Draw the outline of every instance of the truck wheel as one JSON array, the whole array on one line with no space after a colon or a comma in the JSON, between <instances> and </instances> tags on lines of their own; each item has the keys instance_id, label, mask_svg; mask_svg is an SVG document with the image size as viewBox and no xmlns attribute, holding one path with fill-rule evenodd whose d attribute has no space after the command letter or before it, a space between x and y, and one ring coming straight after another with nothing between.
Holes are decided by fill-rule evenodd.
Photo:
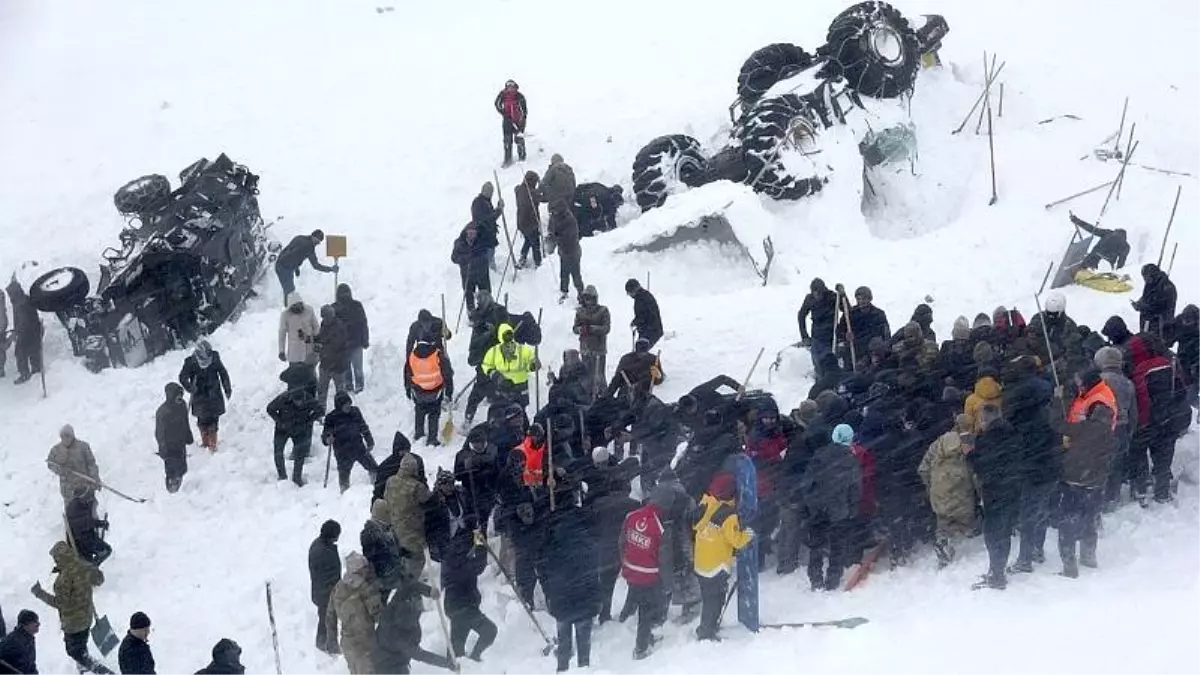
<instances>
[{"instance_id":1,"label":"truck wheel","mask_svg":"<svg viewBox=\"0 0 1200 675\"><path fill-rule=\"evenodd\" d=\"M829 57L822 74L828 77L842 76L854 91L862 95L878 98L894 98L912 90L920 60L920 45L916 34L905 18L889 4L876 0L857 4L845 10L832 21L827 34L827 43L822 49L822 55Z\"/></svg>"},{"instance_id":2,"label":"truck wheel","mask_svg":"<svg viewBox=\"0 0 1200 675\"><path fill-rule=\"evenodd\" d=\"M635 197L643 212L662 205L673 187L681 183L690 187L698 187L708 181L708 161L702 151L699 141L689 136L676 134L658 137L641 149L635 158L632 174Z\"/></svg>"},{"instance_id":3,"label":"truck wheel","mask_svg":"<svg viewBox=\"0 0 1200 675\"><path fill-rule=\"evenodd\" d=\"M812 56L799 46L785 43L774 43L761 48L753 53L744 63L738 75L737 84L738 95L744 106L752 106L775 84L812 65L814 60Z\"/></svg>"},{"instance_id":4,"label":"truck wheel","mask_svg":"<svg viewBox=\"0 0 1200 675\"><path fill-rule=\"evenodd\" d=\"M87 276L82 270L72 267L62 267L50 271L38 277L32 284L29 290L29 297L33 306L39 311L52 313L62 311L82 303L88 295L90 286Z\"/></svg>"},{"instance_id":5,"label":"truck wheel","mask_svg":"<svg viewBox=\"0 0 1200 675\"><path fill-rule=\"evenodd\" d=\"M786 95L762 100L745 115L734 130L734 136L743 149L744 181L756 191L777 199L792 200L801 198L819 190L823 182L820 178L793 176L780 160L780 153L789 145L803 151L816 143L816 129L828 126L829 122L811 108L804 96Z\"/></svg>"},{"instance_id":6,"label":"truck wheel","mask_svg":"<svg viewBox=\"0 0 1200 675\"><path fill-rule=\"evenodd\" d=\"M153 211L169 200L171 192L169 181L165 176L157 174L150 174L133 180L118 189L114 195L114 203L119 213L126 214L139 214Z\"/></svg>"}]
</instances>

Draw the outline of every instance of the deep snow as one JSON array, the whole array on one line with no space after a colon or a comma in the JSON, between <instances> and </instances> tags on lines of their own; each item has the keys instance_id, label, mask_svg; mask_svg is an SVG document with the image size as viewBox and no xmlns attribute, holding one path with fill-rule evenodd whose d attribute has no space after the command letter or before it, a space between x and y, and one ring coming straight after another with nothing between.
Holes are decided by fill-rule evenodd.
<instances>
[{"instance_id":1,"label":"deep snow","mask_svg":"<svg viewBox=\"0 0 1200 675\"><path fill-rule=\"evenodd\" d=\"M490 102L505 78L515 77L530 101L530 167L542 172L552 151L564 154L579 179L629 183L631 159L644 142L663 133L689 133L716 151L723 141L737 67L753 49L776 40L816 47L842 2L765 0L750 6L620 0L587 10L549 0L424 3L379 14L370 2L280 4L226 0L190 5L140 0L105 2L0 3L0 275L26 260L81 266L93 276L100 250L114 243L122 223L110 202L114 188L146 172L173 175L198 157L226 152L262 176L261 206L282 239L318 227L350 237L342 275L368 307L375 339L368 353L368 391L358 400L384 449L396 428L411 432L411 412L400 387L403 333L419 308L458 310L457 273L449 263L450 242L469 217L469 201L500 159L499 124ZM868 119L894 114L894 104L871 102L850 126L823 134L821 160L836 167L822 196L794 204L769 203L739 185L719 184L678 196L621 232L585 242L583 271L623 327L632 315L620 284L649 270L672 338L663 343L667 399L720 371L741 378L759 346L768 350L752 384L771 388L784 406L795 406L812 381L808 356L790 349L768 384L766 366L781 346L796 340L795 312L812 277L871 287L896 329L927 294L934 296L935 327L945 336L954 317L1016 304L1031 318L1033 291L1070 236L1065 205L1047 213L1042 204L1113 178L1117 166L1079 158L1114 130L1126 94L1140 142L1137 162L1199 174L1197 60L1179 45L1191 44L1200 8L1182 0L1149 0L1133 6L1082 2L957 3L915 0L899 7L908 15L942 12L951 26L940 71L923 73L911 106L920 142L919 189L908 206L924 210L915 238L880 241L858 212L861 187L854 144ZM370 494L362 472L348 494L274 482L265 404L279 390L273 353L280 291L270 275L239 321L212 336L233 377L234 394L217 455L194 449L182 492L167 496L153 445L153 410L185 354L170 354L141 369L87 374L52 317L46 317L49 398L0 382L0 501L3 505L0 601L11 623L21 606L42 614L41 671L68 672L53 612L27 595L30 584L50 580L47 550L61 534L58 494L42 459L65 421L94 446L105 480L151 500L142 506L103 496L115 551L96 601L119 627L137 609L155 619L152 643L163 671L190 671L207 663L210 646L221 636L236 638L251 673L273 668L262 581L273 581L286 672L344 672L344 662L315 653L304 552L324 518L343 522L342 554L354 548ZM1196 488L1185 481L1177 506L1122 510L1105 520L1100 570L1069 583L1044 570L998 594L966 590L986 559L977 540L954 567L938 574L929 555L850 594L812 595L802 575L762 578L765 621L867 616L873 622L853 631L783 631L750 636L728 618L725 644L700 646L676 627L651 660L631 662L632 625L598 628L593 663L597 672L768 671L1195 671L1200 521ZM1130 169L1120 201L1111 204L1104 223L1127 228L1135 248L1128 271L1154 259L1176 185L1185 187L1171 238L1181 245L1174 272L1182 304L1197 301L1197 181ZM752 252L769 233L779 253L765 289L747 265L700 246L672 255L609 254L618 244L728 204L726 212ZM502 628L483 665L465 664L467 672L547 672L553 667L508 591L489 577L483 608ZM996 123L1000 203L990 208L985 136L951 136L983 80L982 49L1007 60L1005 114ZM505 285L516 308L545 311L543 360L556 366L570 339L571 309L554 304L558 272L545 268ZM1070 288L1068 313L1095 328L1112 312L1132 317L1126 298ZM314 302L332 299L332 278L305 270L298 289ZM1180 443L1177 464L1196 476L1195 433ZM1086 219L1099 213L1102 191L1069 205ZM433 611L424 620L427 647L442 645ZM500 172L507 202L524 166ZM465 339L453 339L454 361L465 374ZM423 453L433 463L446 463L456 446ZM626 347L619 328L609 343L615 357ZM310 481L323 469L320 455L307 468ZM1084 118L1036 124L1064 112Z\"/></svg>"}]
</instances>

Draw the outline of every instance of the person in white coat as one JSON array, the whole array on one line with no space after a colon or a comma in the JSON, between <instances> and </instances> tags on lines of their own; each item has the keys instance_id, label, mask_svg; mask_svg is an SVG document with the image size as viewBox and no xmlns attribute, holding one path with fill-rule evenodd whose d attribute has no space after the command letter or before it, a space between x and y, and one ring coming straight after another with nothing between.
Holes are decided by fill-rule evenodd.
<instances>
[{"instance_id":1,"label":"person in white coat","mask_svg":"<svg viewBox=\"0 0 1200 675\"><path fill-rule=\"evenodd\" d=\"M320 331L320 324L312 307L305 303L299 293L293 292L288 295L286 309L281 313L278 336L279 360L290 364L302 363L312 365L317 364L317 355L314 346L314 339Z\"/></svg>"}]
</instances>

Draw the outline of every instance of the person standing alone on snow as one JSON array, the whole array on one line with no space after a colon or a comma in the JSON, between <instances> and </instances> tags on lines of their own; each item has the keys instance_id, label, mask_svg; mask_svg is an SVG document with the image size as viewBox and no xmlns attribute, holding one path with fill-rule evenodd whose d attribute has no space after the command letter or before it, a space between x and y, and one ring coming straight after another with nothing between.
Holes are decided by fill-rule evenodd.
<instances>
[{"instance_id":1,"label":"person standing alone on snow","mask_svg":"<svg viewBox=\"0 0 1200 675\"><path fill-rule=\"evenodd\" d=\"M636 338L645 339L648 343L647 350L653 347L664 335L663 326L658 304L655 298L648 289L643 288L637 280L630 278L625 285L625 290L628 296L634 300L634 317L631 323L631 327L636 333Z\"/></svg>"},{"instance_id":2,"label":"person standing alone on snow","mask_svg":"<svg viewBox=\"0 0 1200 675\"><path fill-rule=\"evenodd\" d=\"M475 296L477 291L491 292L489 265L494 245L490 245L482 237L479 229L473 221L465 227L454 243L450 261L459 266L462 286L467 310L472 313L476 308Z\"/></svg>"},{"instance_id":3,"label":"person standing alone on snow","mask_svg":"<svg viewBox=\"0 0 1200 675\"><path fill-rule=\"evenodd\" d=\"M504 89L495 97L494 106L496 110L502 117L502 127L504 151L503 167L509 167L512 163L512 148L515 140L519 161L524 161L526 157L526 149L524 137L528 114L526 98L519 90L518 84L511 79L505 82Z\"/></svg>"},{"instance_id":4,"label":"person standing alone on snow","mask_svg":"<svg viewBox=\"0 0 1200 675\"><path fill-rule=\"evenodd\" d=\"M217 449L219 418L226 412L225 399L231 395L232 389L228 372L221 361L219 352L213 350L207 340L199 340L192 355L186 358L179 376L179 381L183 388L190 396L192 413L196 416L201 438L201 446L213 451Z\"/></svg>"},{"instance_id":5,"label":"person standing alone on snow","mask_svg":"<svg viewBox=\"0 0 1200 675\"><path fill-rule=\"evenodd\" d=\"M334 409L325 416L321 438L324 445L332 445L334 455L337 461L338 482L342 493L349 489L351 469L356 462L360 464L369 472L374 473L379 468L371 454L375 444L372 434L359 409L353 405L350 394L346 392L340 392L335 395Z\"/></svg>"},{"instance_id":6,"label":"person standing alone on snow","mask_svg":"<svg viewBox=\"0 0 1200 675\"><path fill-rule=\"evenodd\" d=\"M443 351L430 342L419 341L414 346L406 361L404 372L406 396L414 403L415 409L414 417L415 424L413 441L425 437L427 446L439 446L438 429L442 403L453 397L453 369L449 359Z\"/></svg>"},{"instance_id":7,"label":"person standing alone on snow","mask_svg":"<svg viewBox=\"0 0 1200 675\"><path fill-rule=\"evenodd\" d=\"M333 306L337 315L344 322L347 332L347 342L350 364L348 372L347 389L355 394L362 393L365 384L363 366L364 351L369 347L369 325L362 303L353 297L351 287L347 284L339 284L336 290L336 299Z\"/></svg>"},{"instance_id":8,"label":"person standing alone on snow","mask_svg":"<svg viewBox=\"0 0 1200 675\"><path fill-rule=\"evenodd\" d=\"M139 611L134 613L130 619L130 626L126 636L121 642L118 654L118 661L122 675L155 675L155 662L148 641L151 624L149 617L144 613Z\"/></svg>"},{"instance_id":9,"label":"person standing alone on snow","mask_svg":"<svg viewBox=\"0 0 1200 675\"><path fill-rule=\"evenodd\" d=\"M42 343L44 328L37 310L14 276L7 288L7 292L12 306L13 319L12 324L12 331L14 338L14 356L17 362L18 376L13 383L20 385L42 370Z\"/></svg>"},{"instance_id":10,"label":"person standing alone on snow","mask_svg":"<svg viewBox=\"0 0 1200 675\"><path fill-rule=\"evenodd\" d=\"M560 291L559 304L563 303L568 296L568 281L572 282L578 295L583 292L583 284L581 276L581 252L578 224L568 204L562 201L555 201L549 205L550 217L548 227L549 236L554 240L560 261Z\"/></svg>"},{"instance_id":11,"label":"person standing alone on snow","mask_svg":"<svg viewBox=\"0 0 1200 675\"><path fill-rule=\"evenodd\" d=\"M96 489L101 481L96 460L88 443L76 437L73 427L68 424L60 429L60 442L52 447L47 458L47 464L50 470L59 477L60 491L65 505L69 503L80 488Z\"/></svg>"},{"instance_id":12,"label":"person standing alone on snow","mask_svg":"<svg viewBox=\"0 0 1200 675\"><path fill-rule=\"evenodd\" d=\"M815 278L810 285L810 292L805 298L797 316L801 338L799 346L809 348L816 377L821 378L824 374L823 362L825 355L834 352L834 338L838 298L837 294L827 288L825 282L819 278ZM812 325L811 335L807 328L806 321L811 316Z\"/></svg>"},{"instance_id":13,"label":"person standing alone on snow","mask_svg":"<svg viewBox=\"0 0 1200 675\"><path fill-rule=\"evenodd\" d=\"M275 270L281 285L285 299L294 292L295 288L294 278L299 276L300 268L307 260L315 270L326 273L338 271L338 265L327 266L319 262L316 257L316 246L324 240L324 232L317 228L308 235L299 235L293 238L279 254L275 263Z\"/></svg>"},{"instance_id":14,"label":"person standing alone on snow","mask_svg":"<svg viewBox=\"0 0 1200 675\"><path fill-rule=\"evenodd\" d=\"M527 266L529 252L532 252L535 268L540 266L542 259L541 234L541 224L538 203L535 197L538 193L539 177L535 171L526 171L522 183L514 187L517 209L517 228L524 238L517 266L519 270Z\"/></svg>"},{"instance_id":15,"label":"person standing alone on snow","mask_svg":"<svg viewBox=\"0 0 1200 675\"><path fill-rule=\"evenodd\" d=\"M166 489L170 493L177 492L187 471L187 457L186 446L195 442L189 423L187 406L184 400L184 388L173 381L165 386L165 400L156 411L155 435L158 448L158 453L164 464Z\"/></svg>"},{"instance_id":16,"label":"person standing alone on snow","mask_svg":"<svg viewBox=\"0 0 1200 675\"><path fill-rule=\"evenodd\" d=\"M266 412L275 423L274 440L274 459L278 480L287 480L287 475L284 459L284 450L289 439L293 444L293 466L292 481L301 488L304 484L302 475L304 462L311 449L313 424L322 417L323 408L311 386L295 386L274 398L267 406Z\"/></svg>"}]
</instances>

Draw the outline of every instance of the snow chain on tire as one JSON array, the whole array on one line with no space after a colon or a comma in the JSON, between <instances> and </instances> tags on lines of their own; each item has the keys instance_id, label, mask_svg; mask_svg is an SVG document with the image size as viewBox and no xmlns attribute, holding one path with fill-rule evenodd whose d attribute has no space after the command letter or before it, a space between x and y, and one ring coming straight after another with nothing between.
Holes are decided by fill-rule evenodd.
<instances>
[{"instance_id":1,"label":"snow chain on tire","mask_svg":"<svg viewBox=\"0 0 1200 675\"><path fill-rule=\"evenodd\" d=\"M745 61L738 75L737 84L738 95L744 106L749 107L763 97L775 84L812 65L815 59L802 48L796 45L785 43L774 43L758 49Z\"/></svg>"},{"instance_id":2,"label":"snow chain on tire","mask_svg":"<svg viewBox=\"0 0 1200 675\"><path fill-rule=\"evenodd\" d=\"M114 195L114 204L120 214L135 215L154 211L170 199L171 189L169 181L165 176L157 174L150 174L133 180L118 189Z\"/></svg>"},{"instance_id":3,"label":"snow chain on tire","mask_svg":"<svg viewBox=\"0 0 1200 675\"><path fill-rule=\"evenodd\" d=\"M641 149L635 159L632 172L633 188L638 206L644 211L663 205L673 184L681 183L690 187L698 187L708 181L708 161L702 151L699 141L689 136L677 134L658 137Z\"/></svg>"},{"instance_id":4,"label":"snow chain on tire","mask_svg":"<svg viewBox=\"0 0 1200 675\"><path fill-rule=\"evenodd\" d=\"M920 63L920 42L915 32L900 12L886 2L871 0L850 7L834 18L829 27L826 44L820 54L829 58L822 72L827 77L843 77L851 89L862 95L878 98L895 98L912 90Z\"/></svg>"},{"instance_id":5,"label":"snow chain on tire","mask_svg":"<svg viewBox=\"0 0 1200 675\"><path fill-rule=\"evenodd\" d=\"M819 191L824 181L816 177L799 178L791 174L780 160L780 155L792 135L799 129L803 129L805 134L814 135L817 129L829 127L833 122L828 113L823 114L808 103L811 97L822 96L820 87L815 93L803 96L791 94L762 100L741 119L733 133L743 148L747 183L756 191L781 200L795 200ZM840 119L841 111L834 105L834 110Z\"/></svg>"}]
</instances>

